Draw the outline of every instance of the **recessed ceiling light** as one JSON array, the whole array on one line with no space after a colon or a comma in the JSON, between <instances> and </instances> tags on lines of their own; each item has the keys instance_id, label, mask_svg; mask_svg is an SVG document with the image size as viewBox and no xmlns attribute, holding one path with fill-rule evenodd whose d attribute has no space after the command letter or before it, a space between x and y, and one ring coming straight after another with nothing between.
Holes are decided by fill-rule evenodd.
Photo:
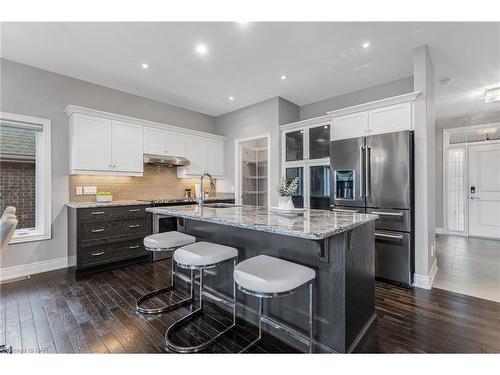
<instances>
[{"instance_id":1,"label":"recessed ceiling light","mask_svg":"<svg viewBox=\"0 0 500 375\"><path fill-rule=\"evenodd\" d=\"M281 75L280 79L281 77L281 80L286 80L287 78L287 76L285 75Z\"/></svg>"},{"instance_id":2,"label":"recessed ceiling light","mask_svg":"<svg viewBox=\"0 0 500 375\"><path fill-rule=\"evenodd\" d=\"M370 47L371 43L367 41L362 44L362 48L366 49L366 48Z\"/></svg>"},{"instance_id":3,"label":"recessed ceiling light","mask_svg":"<svg viewBox=\"0 0 500 375\"><path fill-rule=\"evenodd\" d=\"M201 55L205 55L207 52L207 46L203 44L198 44L195 49L197 53Z\"/></svg>"},{"instance_id":4,"label":"recessed ceiling light","mask_svg":"<svg viewBox=\"0 0 500 375\"><path fill-rule=\"evenodd\" d=\"M229 98L228 98L231 102L232 100L233 102L234 98L233 96L229 96Z\"/></svg>"},{"instance_id":5,"label":"recessed ceiling light","mask_svg":"<svg viewBox=\"0 0 500 375\"><path fill-rule=\"evenodd\" d=\"M146 63L142 63L141 66L141 68L145 70L149 69L149 65Z\"/></svg>"}]
</instances>

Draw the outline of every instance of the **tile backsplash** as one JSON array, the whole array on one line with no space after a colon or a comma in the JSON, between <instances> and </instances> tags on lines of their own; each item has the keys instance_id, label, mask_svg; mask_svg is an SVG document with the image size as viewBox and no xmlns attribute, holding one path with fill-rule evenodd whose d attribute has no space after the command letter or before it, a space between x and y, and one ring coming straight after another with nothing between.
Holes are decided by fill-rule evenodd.
<instances>
[{"instance_id":1,"label":"tile backsplash","mask_svg":"<svg viewBox=\"0 0 500 375\"><path fill-rule=\"evenodd\" d=\"M143 177L114 176L84 175L73 175L69 176L69 193L70 201L79 202L95 201L95 195L76 195L76 186L97 186L97 192L103 192L108 191L113 194L113 200L121 200L138 199L143 200L180 198L184 197L186 188L191 188L194 195L194 185L200 182L198 178L177 178L175 167L170 167L163 165L152 165L145 164ZM215 196L215 190L210 189L209 179L205 177L204 186L204 190L211 196Z\"/></svg>"}]
</instances>

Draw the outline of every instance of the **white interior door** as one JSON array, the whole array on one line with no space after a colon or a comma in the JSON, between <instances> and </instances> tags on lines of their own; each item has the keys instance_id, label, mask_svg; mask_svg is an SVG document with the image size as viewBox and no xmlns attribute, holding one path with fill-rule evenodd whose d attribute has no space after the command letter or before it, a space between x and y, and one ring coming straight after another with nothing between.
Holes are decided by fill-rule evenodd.
<instances>
[{"instance_id":1,"label":"white interior door","mask_svg":"<svg viewBox=\"0 0 500 375\"><path fill-rule=\"evenodd\" d=\"M469 147L469 235L474 236L500 238L500 144L490 144L488 145L479 145Z\"/></svg>"}]
</instances>

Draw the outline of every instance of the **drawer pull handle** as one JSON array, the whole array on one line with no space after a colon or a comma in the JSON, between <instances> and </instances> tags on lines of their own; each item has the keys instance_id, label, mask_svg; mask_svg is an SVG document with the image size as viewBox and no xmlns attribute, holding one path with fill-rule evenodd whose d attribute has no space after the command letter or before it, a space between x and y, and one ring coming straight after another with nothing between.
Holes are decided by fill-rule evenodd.
<instances>
[{"instance_id":1,"label":"drawer pull handle","mask_svg":"<svg viewBox=\"0 0 500 375\"><path fill-rule=\"evenodd\" d=\"M136 246L129 246L129 249L136 249L140 247L139 245L134 245Z\"/></svg>"},{"instance_id":2,"label":"drawer pull handle","mask_svg":"<svg viewBox=\"0 0 500 375\"><path fill-rule=\"evenodd\" d=\"M140 212L140 209L129 209L129 212Z\"/></svg>"},{"instance_id":3,"label":"drawer pull handle","mask_svg":"<svg viewBox=\"0 0 500 375\"><path fill-rule=\"evenodd\" d=\"M137 228L141 226L138 224L134 224L136 225L129 225L129 228Z\"/></svg>"},{"instance_id":4,"label":"drawer pull handle","mask_svg":"<svg viewBox=\"0 0 500 375\"><path fill-rule=\"evenodd\" d=\"M104 211L96 211L91 213L93 215L101 215L105 213Z\"/></svg>"},{"instance_id":5,"label":"drawer pull handle","mask_svg":"<svg viewBox=\"0 0 500 375\"><path fill-rule=\"evenodd\" d=\"M99 256L104 255L105 252L103 251L101 252L93 253L90 255L95 256Z\"/></svg>"},{"instance_id":6,"label":"drawer pull handle","mask_svg":"<svg viewBox=\"0 0 500 375\"><path fill-rule=\"evenodd\" d=\"M403 235L399 234L389 234L377 232L375 232L375 237L383 238L396 239L401 240L403 239Z\"/></svg>"},{"instance_id":7,"label":"drawer pull handle","mask_svg":"<svg viewBox=\"0 0 500 375\"><path fill-rule=\"evenodd\" d=\"M96 233L103 232L104 230L104 228L100 228L102 229L92 229L91 231L92 233Z\"/></svg>"},{"instance_id":8,"label":"drawer pull handle","mask_svg":"<svg viewBox=\"0 0 500 375\"><path fill-rule=\"evenodd\" d=\"M403 213L401 212L390 212L376 211L372 211L369 213L384 216L395 216L402 217L403 215Z\"/></svg>"}]
</instances>

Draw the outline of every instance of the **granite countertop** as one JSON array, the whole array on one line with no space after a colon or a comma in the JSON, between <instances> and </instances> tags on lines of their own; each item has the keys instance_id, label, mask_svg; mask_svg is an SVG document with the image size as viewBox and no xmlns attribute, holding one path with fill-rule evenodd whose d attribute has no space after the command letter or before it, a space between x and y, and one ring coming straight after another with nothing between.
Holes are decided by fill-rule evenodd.
<instances>
[{"instance_id":1,"label":"granite countertop","mask_svg":"<svg viewBox=\"0 0 500 375\"><path fill-rule=\"evenodd\" d=\"M291 218L278 215L267 208L252 206L231 206L223 208L215 208L204 206L201 214L197 205L146 208L146 210L153 213L184 218L225 225L297 237L314 240L321 240L346 231L356 227L376 220L379 216L375 215L323 210L308 210L301 216Z\"/></svg>"},{"instance_id":2,"label":"granite countertop","mask_svg":"<svg viewBox=\"0 0 500 375\"><path fill-rule=\"evenodd\" d=\"M87 208L108 207L118 206L141 205L148 205L149 203L144 201L134 200L118 200L110 202L105 203L89 202L69 202L65 205L72 208Z\"/></svg>"},{"instance_id":3,"label":"granite countertop","mask_svg":"<svg viewBox=\"0 0 500 375\"><path fill-rule=\"evenodd\" d=\"M149 205L152 200L116 200L111 202L105 203L98 203L94 201L90 202L69 202L65 205L72 208L85 208L108 207L118 206L141 205ZM205 199L206 202L213 201L234 199L234 195L224 194L222 193L215 196L211 197ZM196 203L196 199L174 198L167 198L169 204L178 203Z\"/></svg>"}]
</instances>

